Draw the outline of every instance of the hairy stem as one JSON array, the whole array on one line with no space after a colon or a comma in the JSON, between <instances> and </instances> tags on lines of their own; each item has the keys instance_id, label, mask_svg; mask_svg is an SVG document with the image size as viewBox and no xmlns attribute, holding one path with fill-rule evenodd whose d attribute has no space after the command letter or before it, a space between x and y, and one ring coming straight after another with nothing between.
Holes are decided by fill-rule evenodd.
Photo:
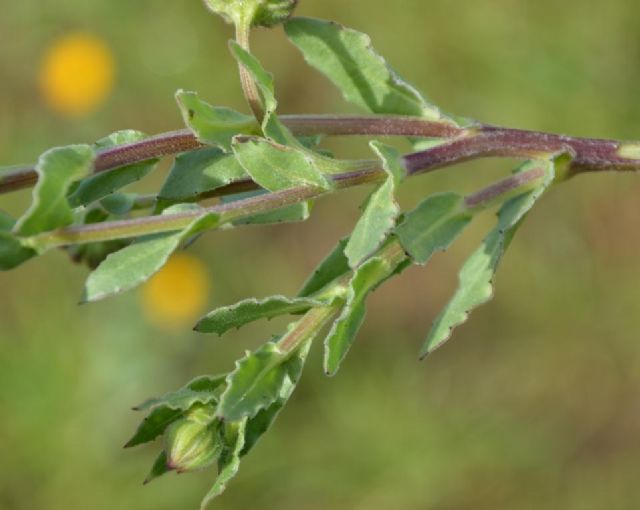
<instances>
[{"instance_id":1,"label":"hairy stem","mask_svg":"<svg viewBox=\"0 0 640 510\"><path fill-rule=\"evenodd\" d=\"M498 204L514 196L519 195L526 191L534 189L546 176L546 170L542 167L538 167L527 171L520 172L495 183L479 191L466 196L464 202L466 207L471 210L479 210L488 208Z\"/></svg>"},{"instance_id":2,"label":"hairy stem","mask_svg":"<svg viewBox=\"0 0 640 510\"><path fill-rule=\"evenodd\" d=\"M43 233L23 240L24 244L39 251L43 251L56 247L105 241L178 231L186 227L204 213L214 213L220 215L219 226L258 214L272 211L308 200L320 197L331 192L320 188L305 186L270 193L189 212L143 217L133 219L67 227ZM486 208L498 201L526 191L538 180L542 177L541 169L535 169L511 176L466 198L466 205L471 208ZM387 174L380 168L370 168L336 176L330 176L333 180L335 191L382 180Z\"/></svg>"},{"instance_id":3,"label":"hairy stem","mask_svg":"<svg viewBox=\"0 0 640 510\"><path fill-rule=\"evenodd\" d=\"M241 84L244 94L246 100L257 121L261 124L265 115L263 102L256 84L252 77L243 64L239 62L238 65ZM236 25L236 40L241 47L248 52L250 52L250 22L248 21Z\"/></svg>"},{"instance_id":4,"label":"hairy stem","mask_svg":"<svg viewBox=\"0 0 640 510\"><path fill-rule=\"evenodd\" d=\"M283 352L290 353L305 342L313 339L325 325L329 323L332 318L340 308L340 303L338 302L326 306L314 308L310 310L300 319L295 324L278 342L278 348Z\"/></svg>"},{"instance_id":5,"label":"hairy stem","mask_svg":"<svg viewBox=\"0 0 640 510\"><path fill-rule=\"evenodd\" d=\"M528 158L552 152L571 151L575 157L569 169L569 177L584 172L613 170L618 171L640 170L640 159L626 157L622 147L632 144L611 140L569 137L550 133L503 128L487 125L478 125L465 130L443 124L410 117L378 116L298 115L281 117L284 123L297 135L323 134L328 135L353 135L435 137L446 139L443 144L426 150L407 155L405 159L410 173L418 173L456 164L467 160L489 157L507 157ZM161 134L135 143L109 148L98 153L94 171L99 172L150 159L198 149L205 146L187 129ZM38 180L34 167L25 167L0 173L0 194L32 186ZM256 188L250 181L239 181L217 191L210 196L217 196Z\"/></svg>"}]
</instances>

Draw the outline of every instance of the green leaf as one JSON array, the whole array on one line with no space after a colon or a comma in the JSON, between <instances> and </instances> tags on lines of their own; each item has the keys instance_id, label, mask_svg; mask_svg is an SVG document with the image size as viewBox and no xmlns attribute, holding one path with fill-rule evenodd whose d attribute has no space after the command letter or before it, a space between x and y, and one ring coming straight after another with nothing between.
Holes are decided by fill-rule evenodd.
<instances>
[{"instance_id":1,"label":"green leaf","mask_svg":"<svg viewBox=\"0 0 640 510\"><path fill-rule=\"evenodd\" d=\"M11 232L15 224L15 220L4 212L0 210L0 271L6 271L17 267L31 258L37 255L35 251L29 248L24 247L18 239Z\"/></svg>"},{"instance_id":2,"label":"green leaf","mask_svg":"<svg viewBox=\"0 0 640 510\"><path fill-rule=\"evenodd\" d=\"M358 169L357 165L353 167L353 162L336 160L309 149L303 142L295 137L292 133L279 119L275 113L278 103L276 99L272 75L266 71L256 57L247 51L234 41L230 41L230 50L240 65L244 67L254 81L262 96L265 112L261 127L264 136L277 145L286 146L293 150L297 151L308 161L307 165L314 166L314 173L320 174L325 173L329 174L349 171ZM316 179L321 178L317 174Z\"/></svg>"},{"instance_id":3,"label":"green leaf","mask_svg":"<svg viewBox=\"0 0 640 510\"><path fill-rule=\"evenodd\" d=\"M219 221L219 215L212 213L204 213L193 221L188 227L177 233L149 236L108 256L89 277L86 283L83 302L93 302L131 289L146 281L164 266L168 259L180 245L190 237L218 225ZM167 214L174 212L178 206L165 210ZM202 209L197 206L192 207Z\"/></svg>"},{"instance_id":4,"label":"green leaf","mask_svg":"<svg viewBox=\"0 0 640 510\"><path fill-rule=\"evenodd\" d=\"M134 407L135 411L145 411L154 409L161 406L165 406L171 409L177 409L185 411L191 408L196 403L206 404L216 400L215 391L223 385L227 374L214 376L202 376L198 377L177 391L167 393L161 397L152 398L147 400L141 404Z\"/></svg>"},{"instance_id":5,"label":"green leaf","mask_svg":"<svg viewBox=\"0 0 640 510\"><path fill-rule=\"evenodd\" d=\"M278 118L275 114L278 103L275 97L275 92L273 80L273 76L265 70L257 58L243 48L236 41L230 41L229 45L232 55L235 57L239 64L243 66L252 77L260 92L264 103L265 113L262 123L262 131L265 137L269 138L279 144L303 149L302 145L282 122Z\"/></svg>"},{"instance_id":6,"label":"green leaf","mask_svg":"<svg viewBox=\"0 0 640 510\"><path fill-rule=\"evenodd\" d=\"M396 267L392 266L388 261L380 257L375 257L368 260L357 269L348 286L345 305L340 315L333 325L325 341L324 362L324 369L327 375L335 375L354 341L357 333L363 323L366 312L366 300L369 294L379 285L392 275Z\"/></svg>"},{"instance_id":7,"label":"green leaf","mask_svg":"<svg viewBox=\"0 0 640 510\"><path fill-rule=\"evenodd\" d=\"M326 305L328 303L308 298L289 298L282 296L272 296L259 301L254 298L242 301L232 306L222 307L215 310L206 315L195 327L196 331L221 335L233 328L237 328L260 319L270 319L287 314L297 314L308 310L313 307Z\"/></svg>"},{"instance_id":8,"label":"green leaf","mask_svg":"<svg viewBox=\"0 0 640 510\"><path fill-rule=\"evenodd\" d=\"M178 409L172 409L165 406L153 409L142 421L133 437L125 444L125 448L129 448L152 441L161 436L169 425L180 418L184 412Z\"/></svg>"},{"instance_id":9,"label":"green leaf","mask_svg":"<svg viewBox=\"0 0 640 510\"><path fill-rule=\"evenodd\" d=\"M381 114L385 113L423 117L430 120L440 121L445 118L438 108L427 101L416 89L401 78L371 46L371 41L368 35L345 27L336 23L322 20L296 17L285 23L285 30L290 40L303 54L306 61L327 76L342 92L345 99L371 112Z\"/></svg>"},{"instance_id":10,"label":"green leaf","mask_svg":"<svg viewBox=\"0 0 640 510\"><path fill-rule=\"evenodd\" d=\"M417 264L426 264L431 257L436 251L447 249L470 223L473 218L473 213L466 209L463 197L455 193L448 192L433 195L424 200L418 207L406 215L401 224L396 228L395 233L405 250Z\"/></svg>"},{"instance_id":11,"label":"green leaf","mask_svg":"<svg viewBox=\"0 0 640 510\"><path fill-rule=\"evenodd\" d=\"M90 174L92 170L95 155L93 149L87 145L75 145L48 150L40 157L36 167L38 181L33 191L33 197L31 206L15 225L14 231L21 236L29 236L68 225L73 222L73 212L66 198L67 193L72 184Z\"/></svg>"},{"instance_id":12,"label":"green leaf","mask_svg":"<svg viewBox=\"0 0 640 510\"><path fill-rule=\"evenodd\" d=\"M348 244L349 238L343 238L330 254L324 259L305 283L298 295L300 297L308 297L318 292L326 286L341 276L351 271L348 259L345 254L346 245Z\"/></svg>"},{"instance_id":13,"label":"green leaf","mask_svg":"<svg viewBox=\"0 0 640 510\"><path fill-rule=\"evenodd\" d=\"M124 447L127 448L150 442L162 434L169 425L178 419L195 404L207 404L218 401L216 391L224 382L226 376L203 376L195 379L179 390L167 394L162 397L150 399L135 407L135 411L150 411L148 415L142 422L134 435Z\"/></svg>"},{"instance_id":14,"label":"green leaf","mask_svg":"<svg viewBox=\"0 0 640 510\"><path fill-rule=\"evenodd\" d=\"M500 262L516 231L529 211L554 180L555 174L555 161L537 161L525 163L518 171L526 171L534 165L544 165L547 177L537 188L510 199L504 203L498 214L498 224L483 241L481 245L468 259L461 270L459 277L459 284L454 296L434 322L421 351L421 358L425 357L443 345L451 336L456 327L466 322L471 311L490 300L494 293L493 286L494 278Z\"/></svg>"},{"instance_id":15,"label":"green leaf","mask_svg":"<svg viewBox=\"0 0 640 510\"><path fill-rule=\"evenodd\" d=\"M240 464L240 458L245 442L245 435L246 419L239 422L233 422L224 424L225 433L224 436L225 447L222 452L219 462L219 473L213 486L202 501L200 509L205 510L214 499L223 493L230 480L237 474Z\"/></svg>"},{"instance_id":16,"label":"green leaf","mask_svg":"<svg viewBox=\"0 0 640 510\"><path fill-rule=\"evenodd\" d=\"M287 353L281 351L275 343L268 342L253 352L248 352L244 358L236 362L236 369L228 375L226 380L227 386L221 397L217 412L218 417L226 421L239 421L246 417L252 418L261 410L269 407L278 399L288 371L286 361Z\"/></svg>"},{"instance_id":17,"label":"green leaf","mask_svg":"<svg viewBox=\"0 0 640 510\"><path fill-rule=\"evenodd\" d=\"M327 179L317 168L312 158L308 157L304 152L287 146L276 144L260 138L247 137L236 140L233 146L237 159L254 181L264 188L270 191L275 191L302 186L311 186L326 190L331 189L332 185Z\"/></svg>"},{"instance_id":18,"label":"green leaf","mask_svg":"<svg viewBox=\"0 0 640 510\"><path fill-rule=\"evenodd\" d=\"M261 410L252 418L247 421L245 433L245 444L241 454L243 456L247 454L256 444L263 434L267 432L274 422L278 415L293 393L298 383L310 349L311 342L308 342L297 350L290 360L287 361L288 374L281 389L280 395L276 401L270 406Z\"/></svg>"},{"instance_id":19,"label":"green leaf","mask_svg":"<svg viewBox=\"0 0 640 510\"><path fill-rule=\"evenodd\" d=\"M107 196L100 200L100 206L107 212L112 215L119 217L126 217L130 212L136 208L136 200L141 196L134 193L114 193Z\"/></svg>"},{"instance_id":20,"label":"green leaf","mask_svg":"<svg viewBox=\"0 0 640 510\"><path fill-rule=\"evenodd\" d=\"M424 358L447 341L455 328L465 322L473 309L489 301L493 295L493 281L497 268L505 250L505 238L498 230L494 230L485 239L479 249L474 252L464 265L459 276L459 286L455 295L435 321L421 352L421 357Z\"/></svg>"},{"instance_id":21,"label":"green leaf","mask_svg":"<svg viewBox=\"0 0 640 510\"><path fill-rule=\"evenodd\" d=\"M254 118L223 107L215 107L199 99L198 93L180 90L176 94L176 99L186 125L194 134L199 141L222 148L226 152L230 152L232 138L239 134L258 134L256 123Z\"/></svg>"},{"instance_id":22,"label":"green leaf","mask_svg":"<svg viewBox=\"0 0 640 510\"><path fill-rule=\"evenodd\" d=\"M175 161L165 182L159 193L159 199L164 202L173 203L180 201L188 201L196 199L200 194L214 190L246 177L247 173L232 154L227 154L218 148L210 148L184 153L176 157Z\"/></svg>"},{"instance_id":23,"label":"green leaf","mask_svg":"<svg viewBox=\"0 0 640 510\"><path fill-rule=\"evenodd\" d=\"M159 160L154 159L123 166L94 174L80 182L68 199L71 206L76 207L89 204L111 194L120 189L141 179L153 170ZM93 147L98 151L122 145L138 142L149 137L145 133L133 130L123 130L115 133L96 142Z\"/></svg>"},{"instance_id":24,"label":"green leaf","mask_svg":"<svg viewBox=\"0 0 640 510\"><path fill-rule=\"evenodd\" d=\"M155 479L171 471L167 464L167 457L166 452L162 451L156 459L153 465L151 470L143 482L145 485L149 483Z\"/></svg>"},{"instance_id":25,"label":"green leaf","mask_svg":"<svg viewBox=\"0 0 640 510\"><path fill-rule=\"evenodd\" d=\"M380 247L394 227L397 219L401 212L395 198L396 191L406 173L400 153L393 148L372 140L370 145L382 161L387 177L386 181L377 188L369 198L364 211L353 232L345 249L345 254L349 260L350 267L355 268Z\"/></svg>"}]
</instances>

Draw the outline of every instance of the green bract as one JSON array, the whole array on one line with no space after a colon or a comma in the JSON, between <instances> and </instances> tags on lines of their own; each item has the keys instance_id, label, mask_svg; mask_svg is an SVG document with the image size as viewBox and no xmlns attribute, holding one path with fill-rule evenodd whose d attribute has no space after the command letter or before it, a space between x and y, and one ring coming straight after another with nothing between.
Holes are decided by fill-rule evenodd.
<instances>
[{"instance_id":1,"label":"green bract","mask_svg":"<svg viewBox=\"0 0 640 510\"><path fill-rule=\"evenodd\" d=\"M297 4L297 0L205 0L205 3L211 11L221 16L228 22L240 26L245 25L270 27L281 23L290 17Z\"/></svg>"}]
</instances>

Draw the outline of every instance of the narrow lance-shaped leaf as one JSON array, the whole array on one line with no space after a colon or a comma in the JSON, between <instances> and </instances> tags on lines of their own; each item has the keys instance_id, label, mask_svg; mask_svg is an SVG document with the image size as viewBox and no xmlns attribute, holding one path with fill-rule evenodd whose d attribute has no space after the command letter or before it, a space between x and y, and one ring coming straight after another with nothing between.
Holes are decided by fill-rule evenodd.
<instances>
[{"instance_id":1,"label":"narrow lance-shaped leaf","mask_svg":"<svg viewBox=\"0 0 640 510\"><path fill-rule=\"evenodd\" d=\"M345 99L373 113L385 113L423 117L430 120L440 121L446 119L438 108L426 100L416 89L401 78L373 48L368 35L329 21L307 18L295 17L286 22L285 29L290 40L303 54L306 61L327 76L342 92Z\"/></svg>"},{"instance_id":2,"label":"narrow lance-shaped leaf","mask_svg":"<svg viewBox=\"0 0 640 510\"><path fill-rule=\"evenodd\" d=\"M282 296L272 296L259 301L254 298L242 301L232 306L222 307L211 312L199 321L195 328L196 331L221 335L230 329L237 328L260 319L269 319L287 314L295 314L307 311L313 307L322 306L328 303L308 298L289 298Z\"/></svg>"},{"instance_id":3,"label":"narrow lance-shaped leaf","mask_svg":"<svg viewBox=\"0 0 640 510\"><path fill-rule=\"evenodd\" d=\"M254 417L236 422L225 422L226 431L224 440L227 445L219 460L219 474L214 485L203 501L201 508L205 508L208 504L225 490L227 484L238 472L241 457L247 454L256 444L261 437L270 427L283 407L291 396L298 382L308 354L311 342L307 342L299 347L285 363L286 374L282 383L279 394L275 399L272 404L258 411Z\"/></svg>"},{"instance_id":4,"label":"narrow lance-shaped leaf","mask_svg":"<svg viewBox=\"0 0 640 510\"><path fill-rule=\"evenodd\" d=\"M86 205L105 197L126 186L140 180L153 170L159 160L155 159L148 160L93 174L81 181L68 198L70 204L74 207ZM143 140L148 137L144 133L133 130L123 130L97 141L94 145L94 149L98 151Z\"/></svg>"},{"instance_id":5,"label":"narrow lance-shaped leaf","mask_svg":"<svg viewBox=\"0 0 640 510\"><path fill-rule=\"evenodd\" d=\"M334 313L342 296L335 293L330 305L315 308L309 311L297 321L289 325L288 331L276 341L269 342L253 352L248 352L246 357L236 362L236 368L226 379L227 386L221 398L217 411L218 417L226 421L236 421L245 417L252 418L260 411L268 408L279 399L288 380L292 362L296 363L295 358L297 351L308 349L310 343Z\"/></svg>"},{"instance_id":6,"label":"narrow lance-shaped leaf","mask_svg":"<svg viewBox=\"0 0 640 510\"><path fill-rule=\"evenodd\" d=\"M262 122L262 131L265 136L280 144L303 149L303 147L285 125L280 121L275 113L278 103L276 99L273 80L273 76L265 70L257 58L243 48L236 41L230 41L229 45L232 54L236 59L250 74L258 88L262 96L265 111L264 118Z\"/></svg>"},{"instance_id":7,"label":"narrow lance-shaped leaf","mask_svg":"<svg viewBox=\"0 0 640 510\"><path fill-rule=\"evenodd\" d=\"M308 342L300 347L287 362L287 376L282 386L279 397L268 407L261 410L252 418L247 421L245 433L245 444L243 449L241 455L246 455L255 445L264 433L266 433L273 423L282 409L293 393L299 381L312 343Z\"/></svg>"},{"instance_id":8,"label":"narrow lance-shaped leaf","mask_svg":"<svg viewBox=\"0 0 640 510\"><path fill-rule=\"evenodd\" d=\"M366 312L366 300L370 293L393 273L396 267L383 257L375 257L368 260L357 269L348 286L346 301L342 312L333 325L325 341L324 362L324 369L327 375L335 375L348 352L364 320Z\"/></svg>"},{"instance_id":9,"label":"narrow lance-shaped leaf","mask_svg":"<svg viewBox=\"0 0 640 510\"><path fill-rule=\"evenodd\" d=\"M201 100L195 92L180 90L176 93L176 99L185 123L199 141L222 148L227 152L231 152L231 142L233 137L239 134L258 134L258 129L254 118L234 111L224 107L215 107Z\"/></svg>"},{"instance_id":10,"label":"narrow lance-shaped leaf","mask_svg":"<svg viewBox=\"0 0 640 510\"><path fill-rule=\"evenodd\" d=\"M214 484L202 501L201 503L200 510L205 510L213 500L224 492L229 482L237 473L239 469L241 453L244 447L245 441L245 437L246 419L236 422L232 422L224 424L224 438L225 446L218 462L219 472Z\"/></svg>"},{"instance_id":11,"label":"narrow lance-shaped leaf","mask_svg":"<svg viewBox=\"0 0 640 510\"><path fill-rule=\"evenodd\" d=\"M248 352L244 358L236 362L236 367L227 378L227 386L221 397L217 412L218 417L228 422L239 421L246 417L252 418L261 410L268 407L278 399L287 374L286 361L287 353L279 349L278 345L272 342L268 342L253 352Z\"/></svg>"},{"instance_id":12,"label":"narrow lance-shaped leaf","mask_svg":"<svg viewBox=\"0 0 640 510\"><path fill-rule=\"evenodd\" d=\"M464 198L456 193L448 192L433 195L424 200L417 208L407 214L401 224L395 229L395 233L406 252L411 256L414 262L421 265L426 264L431 257L436 251L447 249L470 223L473 218L473 213L466 208Z\"/></svg>"},{"instance_id":13,"label":"narrow lance-shaped leaf","mask_svg":"<svg viewBox=\"0 0 640 510\"><path fill-rule=\"evenodd\" d=\"M293 135L289 129L281 122L276 114L278 103L276 99L272 75L266 71L256 57L247 51L234 41L230 41L230 48L233 55L241 65L245 68L256 84L263 98L265 112L262 124L262 131L264 136L272 141L277 145L287 146L303 155L318 174L323 173L332 174L357 169L352 162L333 159L310 149Z\"/></svg>"},{"instance_id":14,"label":"narrow lance-shaped leaf","mask_svg":"<svg viewBox=\"0 0 640 510\"><path fill-rule=\"evenodd\" d=\"M369 144L382 161L383 167L387 175L386 181L377 188L368 199L365 209L352 234L345 248L345 254L349 260L350 267L354 268L361 264L365 259L378 249L386 239L393 228L400 213L400 209L395 198L396 190L407 173L400 154L396 149L374 141Z\"/></svg>"},{"instance_id":15,"label":"narrow lance-shaped leaf","mask_svg":"<svg viewBox=\"0 0 640 510\"><path fill-rule=\"evenodd\" d=\"M186 228L174 234L165 234L147 237L108 256L88 278L85 287L83 302L96 301L131 289L146 281L154 274L162 268L169 258L180 245L191 236L219 225L219 215L212 213L204 213L196 219ZM185 209L180 206L175 206L164 211L168 214ZM191 208L202 209L197 206L191 206Z\"/></svg>"},{"instance_id":16,"label":"narrow lance-shaped leaf","mask_svg":"<svg viewBox=\"0 0 640 510\"><path fill-rule=\"evenodd\" d=\"M166 452L162 451L158 456L155 461L149 473L145 479L144 482L145 485L149 483L155 479L171 471L167 464L168 464Z\"/></svg>"},{"instance_id":17,"label":"narrow lance-shaped leaf","mask_svg":"<svg viewBox=\"0 0 640 510\"><path fill-rule=\"evenodd\" d=\"M333 281L351 271L348 259L345 254L345 249L349 239L344 237L332 251L319 265L303 286L298 295L301 297L307 297L316 293Z\"/></svg>"},{"instance_id":18,"label":"narrow lance-shaped leaf","mask_svg":"<svg viewBox=\"0 0 640 510\"><path fill-rule=\"evenodd\" d=\"M196 378L178 391L172 392L158 398L150 399L135 407L134 410L149 412L140 425L134 435L124 447L131 447L152 441L162 434L170 424L178 419L195 404L207 404L217 400L216 390L223 384L226 376L204 376Z\"/></svg>"},{"instance_id":19,"label":"narrow lance-shaped leaf","mask_svg":"<svg viewBox=\"0 0 640 510\"><path fill-rule=\"evenodd\" d=\"M165 406L174 409L187 410L197 403L205 404L215 400L215 392L223 385L226 378L226 374L213 376L199 376L177 391L170 392L160 397L151 398L133 408L137 411L147 411L161 406Z\"/></svg>"},{"instance_id":20,"label":"narrow lance-shaped leaf","mask_svg":"<svg viewBox=\"0 0 640 510\"><path fill-rule=\"evenodd\" d=\"M555 160L526 162L518 171L528 170L534 165L543 165L546 171L546 178L534 189L505 202L498 214L498 224L483 241L481 245L469 258L460 272L458 289L451 300L435 321L422 348L421 357L425 357L445 343L450 337L455 328L465 322L473 309L489 301L493 295L493 281L500 262L517 229L526 215L539 198L554 180L556 159Z\"/></svg>"},{"instance_id":21,"label":"narrow lance-shaped leaf","mask_svg":"<svg viewBox=\"0 0 640 510\"><path fill-rule=\"evenodd\" d=\"M94 158L94 151L89 145L74 145L49 150L40 157L36 166L38 181L33 191L32 203L30 207L15 225L14 230L19 236L29 236L68 225L73 222L73 211L67 200L67 193L73 183L87 176L92 170Z\"/></svg>"},{"instance_id":22,"label":"narrow lance-shaped leaf","mask_svg":"<svg viewBox=\"0 0 640 510\"><path fill-rule=\"evenodd\" d=\"M276 191L301 186L312 186L324 189L330 189L332 185L327 179L317 168L313 160L304 152L287 146L276 144L265 139L244 137L236 139L233 148L238 160L247 172L259 185L270 191Z\"/></svg>"}]
</instances>

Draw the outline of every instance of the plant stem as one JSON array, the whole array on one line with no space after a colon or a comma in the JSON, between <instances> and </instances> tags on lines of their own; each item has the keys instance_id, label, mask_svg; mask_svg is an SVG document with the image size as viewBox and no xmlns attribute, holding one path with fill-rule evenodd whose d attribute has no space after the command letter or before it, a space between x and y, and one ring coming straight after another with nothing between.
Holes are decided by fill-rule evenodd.
<instances>
[{"instance_id":1,"label":"plant stem","mask_svg":"<svg viewBox=\"0 0 640 510\"><path fill-rule=\"evenodd\" d=\"M312 340L319 332L331 319L340 308L341 304L339 300L329 305L315 308L306 312L304 316L296 322L294 326L278 341L278 348L284 353L288 354L292 352L306 341Z\"/></svg>"},{"instance_id":2,"label":"plant stem","mask_svg":"<svg viewBox=\"0 0 640 510\"><path fill-rule=\"evenodd\" d=\"M544 167L537 167L532 169L515 174L493 184L479 191L466 196L464 200L465 206L471 210L479 210L488 208L493 206L508 199L533 189L544 179L547 173Z\"/></svg>"},{"instance_id":3,"label":"plant stem","mask_svg":"<svg viewBox=\"0 0 640 510\"><path fill-rule=\"evenodd\" d=\"M569 169L569 177L581 173L607 170L626 171L640 170L640 159L624 157L620 152L625 143L611 140L569 137L550 133L503 128L480 124L466 130L417 118L390 116L344 116L302 115L279 117L297 135L323 134L328 135L364 135L432 137L447 138L446 142L438 146L405 156L409 173L418 173L451 165L467 160L489 157L507 157L530 158L542 154L566 150L575 153L575 157ZM135 143L115 147L98 152L94 171L99 172L150 159L198 149L204 147L188 129L161 134ZM0 194L32 186L37 181L37 175L33 167L25 167L0 174ZM256 188L250 181L239 181L217 191L210 196L218 196Z\"/></svg>"},{"instance_id":4,"label":"plant stem","mask_svg":"<svg viewBox=\"0 0 640 510\"><path fill-rule=\"evenodd\" d=\"M330 191L315 187L305 186L293 188L188 212L144 217L133 219L67 227L40 234L23 240L25 246L41 251L63 246L105 241L178 231L186 227L199 216L208 213L220 214L220 226L258 214L273 211L330 193ZM511 176L466 198L466 205L471 208L485 208L500 200L528 190L538 180L542 177L541 169L534 169ZM370 168L336 176L330 176L333 180L335 190L343 189L383 180L387 174L380 168Z\"/></svg>"},{"instance_id":5,"label":"plant stem","mask_svg":"<svg viewBox=\"0 0 640 510\"><path fill-rule=\"evenodd\" d=\"M241 84L245 98L258 123L261 124L265 116L263 102L256 84L252 77L243 64L239 62L238 65ZM250 19L243 22L236 24L236 40L241 47L248 52L250 52L250 29L251 31Z\"/></svg>"},{"instance_id":6,"label":"plant stem","mask_svg":"<svg viewBox=\"0 0 640 510\"><path fill-rule=\"evenodd\" d=\"M343 306L345 302L343 297L335 297L331 304L309 310L295 325L290 331L279 340L278 346L282 351L287 353L291 352L305 341L312 340L315 336ZM387 243L372 256L384 259L388 265L390 274L405 261L408 257L399 241L395 239ZM339 277L321 291L322 295L343 296L346 292L346 287L353 275L353 271L350 271Z\"/></svg>"},{"instance_id":7,"label":"plant stem","mask_svg":"<svg viewBox=\"0 0 640 510\"><path fill-rule=\"evenodd\" d=\"M144 217L126 220L105 222L85 225L67 227L40 234L24 240L24 244L39 251L62 246L105 241L178 231L190 225L193 220L206 213L220 214L220 226L242 218L279 209L291 205L319 196L326 191L310 187L300 187L258 196L188 212Z\"/></svg>"}]
</instances>

